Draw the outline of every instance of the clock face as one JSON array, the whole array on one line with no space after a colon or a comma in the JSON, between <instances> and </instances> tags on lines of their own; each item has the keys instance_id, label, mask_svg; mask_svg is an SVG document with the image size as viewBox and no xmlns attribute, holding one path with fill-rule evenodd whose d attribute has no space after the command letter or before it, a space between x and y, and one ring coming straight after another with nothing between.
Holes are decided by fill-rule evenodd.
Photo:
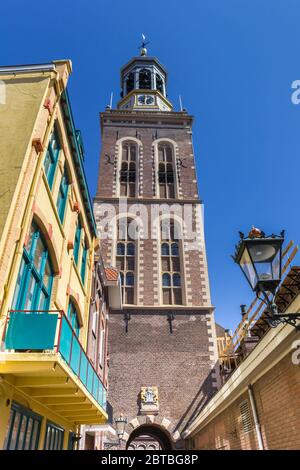
<instances>
[{"instance_id":1,"label":"clock face","mask_svg":"<svg viewBox=\"0 0 300 470\"><path fill-rule=\"evenodd\" d=\"M138 103L142 105L150 105L154 104L154 97L151 95L138 95Z\"/></svg>"}]
</instances>

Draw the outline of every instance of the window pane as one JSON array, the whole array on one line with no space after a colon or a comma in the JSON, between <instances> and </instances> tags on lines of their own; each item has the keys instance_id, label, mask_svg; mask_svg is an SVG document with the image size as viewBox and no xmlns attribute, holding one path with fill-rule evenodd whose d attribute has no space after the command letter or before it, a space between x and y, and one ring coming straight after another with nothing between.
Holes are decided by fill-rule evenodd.
<instances>
[{"instance_id":1,"label":"window pane","mask_svg":"<svg viewBox=\"0 0 300 470\"><path fill-rule=\"evenodd\" d=\"M173 256L179 256L179 251L178 244L174 243L173 243L171 248L171 252Z\"/></svg>"},{"instance_id":2,"label":"window pane","mask_svg":"<svg viewBox=\"0 0 300 470\"><path fill-rule=\"evenodd\" d=\"M133 286L134 284L134 275L131 273L127 273L126 276L126 285L129 286Z\"/></svg>"},{"instance_id":3,"label":"window pane","mask_svg":"<svg viewBox=\"0 0 300 470\"><path fill-rule=\"evenodd\" d=\"M125 303L128 304L133 304L134 302L134 292L133 288L126 288L125 293Z\"/></svg>"},{"instance_id":4,"label":"window pane","mask_svg":"<svg viewBox=\"0 0 300 470\"><path fill-rule=\"evenodd\" d=\"M52 272L48 258L46 262L45 269L43 279L44 286L48 289L50 287L50 283L52 279Z\"/></svg>"},{"instance_id":5,"label":"window pane","mask_svg":"<svg viewBox=\"0 0 300 470\"><path fill-rule=\"evenodd\" d=\"M45 250L44 245L40 237L39 237L37 241L34 256L34 264L38 272L40 272L41 268L42 261Z\"/></svg>"},{"instance_id":6,"label":"window pane","mask_svg":"<svg viewBox=\"0 0 300 470\"><path fill-rule=\"evenodd\" d=\"M128 258L127 261L126 266L127 264L126 269L130 271L134 271L135 267L135 262L134 258ZM124 270L124 267L123 268Z\"/></svg>"},{"instance_id":7,"label":"window pane","mask_svg":"<svg viewBox=\"0 0 300 470\"><path fill-rule=\"evenodd\" d=\"M162 243L161 250L161 254L167 256L165 255L169 255L169 244L165 243L163 245Z\"/></svg>"},{"instance_id":8,"label":"window pane","mask_svg":"<svg viewBox=\"0 0 300 470\"><path fill-rule=\"evenodd\" d=\"M47 306L48 300L48 296L42 291L41 290L38 303L37 308L39 310L46 310L48 305Z\"/></svg>"},{"instance_id":9,"label":"window pane","mask_svg":"<svg viewBox=\"0 0 300 470\"><path fill-rule=\"evenodd\" d=\"M175 272L173 271L178 271L179 273L180 269L180 264L179 257L172 257L172 271Z\"/></svg>"},{"instance_id":10,"label":"window pane","mask_svg":"<svg viewBox=\"0 0 300 470\"><path fill-rule=\"evenodd\" d=\"M37 284L36 280L33 274L31 273L30 275L28 287L27 291L25 295L25 299L24 308L26 310L34 309L35 308L34 301L34 297L35 291Z\"/></svg>"},{"instance_id":11,"label":"window pane","mask_svg":"<svg viewBox=\"0 0 300 470\"><path fill-rule=\"evenodd\" d=\"M164 256L162 259L162 270L165 271L170 271L170 261L169 257L165 258Z\"/></svg>"},{"instance_id":12,"label":"window pane","mask_svg":"<svg viewBox=\"0 0 300 470\"><path fill-rule=\"evenodd\" d=\"M175 198L175 195L174 188L173 184L168 184L168 198Z\"/></svg>"},{"instance_id":13,"label":"window pane","mask_svg":"<svg viewBox=\"0 0 300 470\"><path fill-rule=\"evenodd\" d=\"M21 264L18 276L15 290L12 304L13 308L13 309L17 309L20 307L19 302L20 298L22 295L21 289L23 280L24 280L25 270L26 264L24 259L23 257Z\"/></svg>"},{"instance_id":14,"label":"window pane","mask_svg":"<svg viewBox=\"0 0 300 470\"><path fill-rule=\"evenodd\" d=\"M126 255L125 254L125 245L122 243L118 243L117 248L117 255L122 256Z\"/></svg>"},{"instance_id":15,"label":"window pane","mask_svg":"<svg viewBox=\"0 0 300 470\"><path fill-rule=\"evenodd\" d=\"M9 449L11 450L15 450L16 448L16 446L18 431L20 423L21 415L17 410L15 413L15 419L14 419L12 432L11 439L9 445Z\"/></svg>"},{"instance_id":16,"label":"window pane","mask_svg":"<svg viewBox=\"0 0 300 470\"><path fill-rule=\"evenodd\" d=\"M160 198L166 198L167 196L166 190L166 186L164 185L160 185L160 195L159 193Z\"/></svg>"},{"instance_id":17,"label":"window pane","mask_svg":"<svg viewBox=\"0 0 300 470\"><path fill-rule=\"evenodd\" d=\"M128 197L135 197L135 185L134 183L130 183L129 186Z\"/></svg>"},{"instance_id":18,"label":"window pane","mask_svg":"<svg viewBox=\"0 0 300 470\"><path fill-rule=\"evenodd\" d=\"M40 427L40 423L37 421L35 421L34 426L34 427L31 440L31 448L32 450L36 450L38 446L39 432Z\"/></svg>"},{"instance_id":19,"label":"window pane","mask_svg":"<svg viewBox=\"0 0 300 470\"><path fill-rule=\"evenodd\" d=\"M182 303L182 296L181 289L179 288L175 288L174 290L173 288L174 304L181 305Z\"/></svg>"},{"instance_id":20,"label":"window pane","mask_svg":"<svg viewBox=\"0 0 300 470\"><path fill-rule=\"evenodd\" d=\"M122 257L117 257L116 262L116 268L120 271L121 269L121 271L125 269L124 264L125 264L124 262L124 258Z\"/></svg>"},{"instance_id":21,"label":"window pane","mask_svg":"<svg viewBox=\"0 0 300 470\"><path fill-rule=\"evenodd\" d=\"M162 277L162 282L163 286L169 286L171 285L171 281L170 276L168 273L164 273Z\"/></svg>"},{"instance_id":22,"label":"window pane","mask_svg":"<svg viewBox=\"0 0 300 470\"><path fill-rule=\"evenodd\" d=\"M21 426L19 432L19 437L17 449L20 450L24 449L23 448L23 445L25 441L25 434L27 423L27 416L23 415Z\"/></svg>"},{"instance_id":23,"label":"window pane","mask_svg":"<svg viewBox=\"0 0 300 470\"><path fill-rule=\"evenodd\" d=\"M130 147L130 161L136 161L136 147L132 145Z\"/></svg>"},{"instance_id":24,"label":"window pane","mask_svg":"<svg viewBox=\"0 0 300 470\"><path fill-rule=\"evenodd\" d=\"M166 161L168 162L172 162L172 151L171 147L167 146L166 146L165 150L166 154Z\"/></svg>"},{"instance_id":25,"label":"window pane","mask_svg":"<svg viewBox=\"0 0 300 470\"><path fill-rule=\"evenodd\" d=\"M174 273L176 274L173 274L173 286L180 287L181 285L181 278L179 274L178 273Z\"/></svg>"},{"instance_id":26,"label":"window pane","mask_svg":"<svg viewBox=\"0 0 300 470\"><path fill-rule=\"evenodd\" d=\"M167 304L168 305L172 304L171 293L171 289L163 289L163 304Z\"/></svg>"},{"instance_id":27,"label":"window pane","mask_svg":"<svg viewBox=\"0 0 300 470\"><path fill-rule=\"evenodd\" d=\"M133 243L128 243L127 246L127 255L134 256L135 252L135 247Z\"/></svg>"}]
</instances>

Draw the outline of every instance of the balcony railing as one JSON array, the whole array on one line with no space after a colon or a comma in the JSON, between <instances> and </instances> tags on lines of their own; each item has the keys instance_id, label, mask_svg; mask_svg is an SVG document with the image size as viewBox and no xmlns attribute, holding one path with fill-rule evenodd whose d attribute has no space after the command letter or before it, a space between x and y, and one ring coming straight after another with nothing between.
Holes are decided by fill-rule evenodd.
<instances>
[{"instance_id":1,"label":"balcony railing","mask_svg":"<svg viewBox=\"0 0 300 470\"><path fill-rule=\"evenodd\" d=\"M101 380L91 362L87 356L70 323L63 311L53 310L46 311L36 310L10 310L7 320L4 337L5 350L14 350L18 352L50 352L54 351L60 354L61 356L93 397L104 410L106 410L106 390Z\"/></svg>"}]
</instances>

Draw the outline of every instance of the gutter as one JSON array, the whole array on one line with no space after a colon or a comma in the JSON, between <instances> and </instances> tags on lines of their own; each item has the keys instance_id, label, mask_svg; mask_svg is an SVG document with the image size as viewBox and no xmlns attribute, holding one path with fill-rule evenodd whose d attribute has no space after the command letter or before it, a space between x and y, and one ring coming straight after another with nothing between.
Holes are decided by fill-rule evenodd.
<instances>
[{"instance_id":1,"label":"gutter","mask_svg":"<svg viewBox=\"0 0 300 470\"><path fill-rule=\"evenodd\" d=\"M259 450L264 450L264 446L262 437L260 424L257 412L257 409L254 395L252 386L250 383L248 386L248 391L251 407L254 420L256 433L258 441Z\"/></svg>"}]
</instances>

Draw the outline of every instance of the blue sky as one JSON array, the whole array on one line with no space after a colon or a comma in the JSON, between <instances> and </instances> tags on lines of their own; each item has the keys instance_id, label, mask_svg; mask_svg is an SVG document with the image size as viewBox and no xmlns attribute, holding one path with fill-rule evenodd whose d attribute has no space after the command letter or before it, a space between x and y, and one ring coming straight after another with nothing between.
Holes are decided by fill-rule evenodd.
<instances>
[{"instance_id":1,"label":"blue sky","mask_svg":"<svg viewBox=\"0 0 300 470\"><path fill-rule=\"evenodd\" d=\"M72 58L73 74L69 82L69 90L76 126L82 130L86 151L86 169L91 195L95 193L100 143L99 114L108 103L111 90L117 98L119 94L119 68L136 54L142 31L150 39L149 54L156 55L169 71L169 97L178 108L178 94L182 95L184 107L195 116L194 141L200 192L205 205L205 226L212 299L215 306L217 320L233 329L240 317L239 305L251 301L252 295L241 273L230 257L237 239L237 230L247 231L253 224L271 233L286 228L287 238L300 242L299 204L300 156L300 107L291 103L291 83L300 78L299 46L300 42L300 1L293 0L154 0L150 2L113 0L63 0L59 2L12 0L1 5L1 65L47 62L55 59Z\"/></svg>"}]
</instances>

